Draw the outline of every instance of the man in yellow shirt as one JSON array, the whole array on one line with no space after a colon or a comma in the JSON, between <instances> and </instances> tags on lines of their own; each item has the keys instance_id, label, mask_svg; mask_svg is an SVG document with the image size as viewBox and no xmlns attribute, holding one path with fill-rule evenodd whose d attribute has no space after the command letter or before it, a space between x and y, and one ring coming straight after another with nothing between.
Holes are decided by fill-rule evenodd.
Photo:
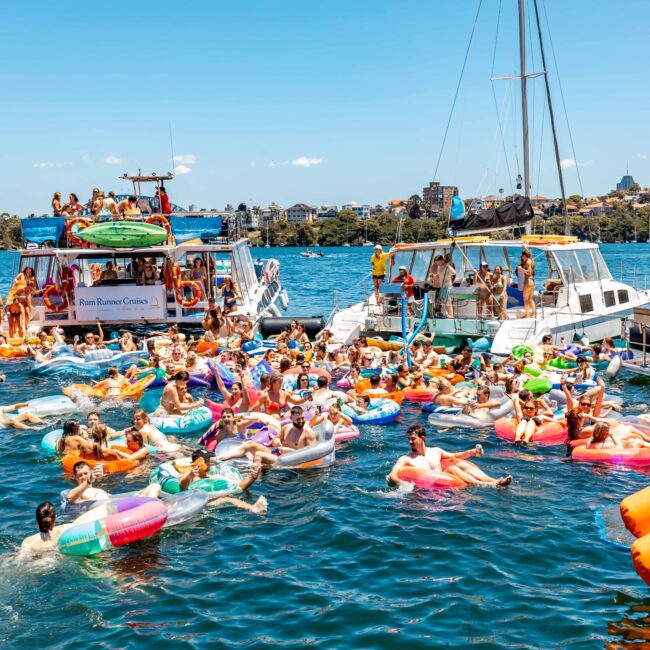
<instances>
[{"instance_id":1,"label":"man in yellow shirt","mask_svg":"<svg viewBox=\"0 0 650 650\"><path fill-rule=\"evenodd\" d=\"M379 289L386 276L386 265L387 261L390 256L389 253L384 253L381 245L377 244L375 247L374 253L371 258L372 274L375 298L378 305L382 303L382 299L380 298Z\"/></svg>"}]
</instances>

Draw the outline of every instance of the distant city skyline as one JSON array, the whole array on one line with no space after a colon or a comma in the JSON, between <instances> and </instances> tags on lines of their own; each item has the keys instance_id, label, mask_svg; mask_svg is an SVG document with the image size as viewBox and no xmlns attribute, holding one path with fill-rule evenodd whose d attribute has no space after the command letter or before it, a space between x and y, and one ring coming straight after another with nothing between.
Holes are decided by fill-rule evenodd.
<instances>
[{"instance_id":1,"label":"distant city skyline","mask_svg":"<svg viewBox=\"0 0 650 650\"><path fill-rule=\"evenodd\" d=\"M477 7L476 0L441 3L413 0L405 5L388 2L326 3L202 2L164 6L146 0L107 12L102 5L66 3L63 13L60 5L8 3L3 13L5 28L0 46L6 64L0 74L5 100L0 107L4 143L0 155L0 210L21 215L48 212L53 192L75 193L86 202L94 186L126 194L129 184L116 178L125 172L177 172L168 189L175 204L223 208L227 203L267 206L274 201L286 207L302 202L314 206L356 202L374 205L419 194L432 179L457 188L462 198L511 192L521 165L518 81L490 81L491 77L517 75L518 58L515 3L503 4L497 36L497 7L483 3L446 144L440 156L443 137ZM567 194L602 195L615 188L626 169L642 187L650 184L650 141L646 116L650 90L638 74L648 67L650 53L637 45L644 41L650 6L641 0L624 0L612 12L607 4L576 0L571 3L541 5L552 29L552 43L544 24L549 74L559 125L559 139ZM542 77L530 80L531 194L559 196ZM575 153L571 145L555 71L555 50ZM113 37L123 32L126 13L129 26L141 37L120 39L118 48ZM531 49L528 70L540 70L539 54ZM75 38L53 39L53 31L60 28ZM161 46L145 51L141 35ZM106 38L86 39L99 25ZM174 162L171 155L170 124L173 138Z\"/></svg>"}]
</instances>

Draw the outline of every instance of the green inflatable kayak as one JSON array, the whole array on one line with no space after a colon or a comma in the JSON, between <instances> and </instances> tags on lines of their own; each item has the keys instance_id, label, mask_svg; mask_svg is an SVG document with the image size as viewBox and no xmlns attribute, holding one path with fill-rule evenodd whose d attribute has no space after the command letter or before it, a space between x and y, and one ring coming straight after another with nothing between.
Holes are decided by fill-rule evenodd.
<instances>
[{"instance_id":1,"label":"green inflatable kayak","mask_svg":"<svg viewBox=\"0 0 650 650\"><path fill-rule=\"evenodd\" d=\"M165 228L153 224L142 222L118 221L97 223L77 232L78 238L89 243L110 248L130 248L145 247L160 244L167 240L168 234Z\"/></svg>"}]
</instances>

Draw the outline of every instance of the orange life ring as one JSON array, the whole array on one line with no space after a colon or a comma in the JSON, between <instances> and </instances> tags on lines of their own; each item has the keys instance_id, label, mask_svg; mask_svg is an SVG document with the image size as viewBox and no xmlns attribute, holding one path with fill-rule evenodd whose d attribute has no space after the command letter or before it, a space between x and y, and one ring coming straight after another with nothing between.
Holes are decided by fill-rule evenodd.
<instances>
[{"instance_id":1,"label":"orange life ring","mask_svg":"<svg viewBox=\"0 0 650 650\"><path fill-rule=\"evenodd\" d=\"M167 232L169 241L172 237L172 232L169 220L161 214L152 214L145 219L146 223L149 223L163 227Z\"/></svg>"},{"instance_id":2,"label":"orange life ring","mask_svg":"<svg viewBox=\"0 0 650 650\"><path fill-rule=\"evenodd\" d=\"M56 312L61 312L67 310L69 305L68 298L65 292L61 288L54 284L52 284L46 288L43 294L43 303L49 311ZM52 292L62 297L62 303L59 305L54 305L49 297Z\"/></svg>"},{"instance_id":3,"label":"orange life ring","mask_svg":"<svg viewBox=\"0 0 650 650\"><path fill-rule=\"evenodd\" d=\"M66 234L70 245L79 247L83 245L83 241L74 235L72 230L75 225L79 225L77 231L88 227L94 223L92 220L82 217L75 217L67 221L66 226Z\"/></svg>"},{"instance_id":4,"label":"orange life ring","mask_svg":"<svg viewBox=\"0 0 650 650\"><path fill-rule=\"evenodd\" d=\"M174 263L172 269L172 278L173 286L178 289L180 285L182 276L182 269L178 263Z\"/></svg>"},{"instance_id":5,"label":"orange life ring","mask_svg":"<svg viewBox=\"0 0 650 650\"><path fill-rule=\"evenodd\" d=\"M182 281L178 283L176 291L176 297L179 304L184 307L193 307L202 299L202 291L200 286L197 282L191 281ZM193 296L190 300L184 299L182 290L186 287L191 287L193 292Z\"/></svg>"}]
</instances>

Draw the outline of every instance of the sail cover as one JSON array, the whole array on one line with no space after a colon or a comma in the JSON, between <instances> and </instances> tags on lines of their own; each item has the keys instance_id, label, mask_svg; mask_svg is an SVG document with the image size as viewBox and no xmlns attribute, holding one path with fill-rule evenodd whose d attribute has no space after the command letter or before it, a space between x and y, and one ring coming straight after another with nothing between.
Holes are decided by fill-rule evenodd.
<instances>
[{"instance_id":1,"label":"sail cover","mask_svg":"<svg viewBox=\"0 0 650 650\"><path fill-rule=\"evenodd\" d=\"M480 210L478 212L467 215L461 220L452 221L451 228L456 235L475 233L509 228L523 225L531 220L533 216L533 211L529 198L525 196L517 196L513 201L504 203L496 208Z\"/></svg>"},{"instance_id":2,"label":"sail cover","mask_svg":"<svg viewBox=\"0 0 650 650\"><path fill-rule=\"evenodd\" d=\"M180 243L203 236L207 236L216 237L220 235L222 226L222 220L220 216L184 217L172 216L170 219L171 230L178 244Z\"/></svg>"},{"instance_id":3,"label":"sail cover","mask_svg":"<svg viewBox=\"0 0 650 650\"><path fill-rule=\"evenodd\" d=\"M21 220L24 240L31 243L40 244L47 242L57 242L62 234L64 226L64 217L37 217L35 218L26 218Z\"/></svg>"}]
</instances>

